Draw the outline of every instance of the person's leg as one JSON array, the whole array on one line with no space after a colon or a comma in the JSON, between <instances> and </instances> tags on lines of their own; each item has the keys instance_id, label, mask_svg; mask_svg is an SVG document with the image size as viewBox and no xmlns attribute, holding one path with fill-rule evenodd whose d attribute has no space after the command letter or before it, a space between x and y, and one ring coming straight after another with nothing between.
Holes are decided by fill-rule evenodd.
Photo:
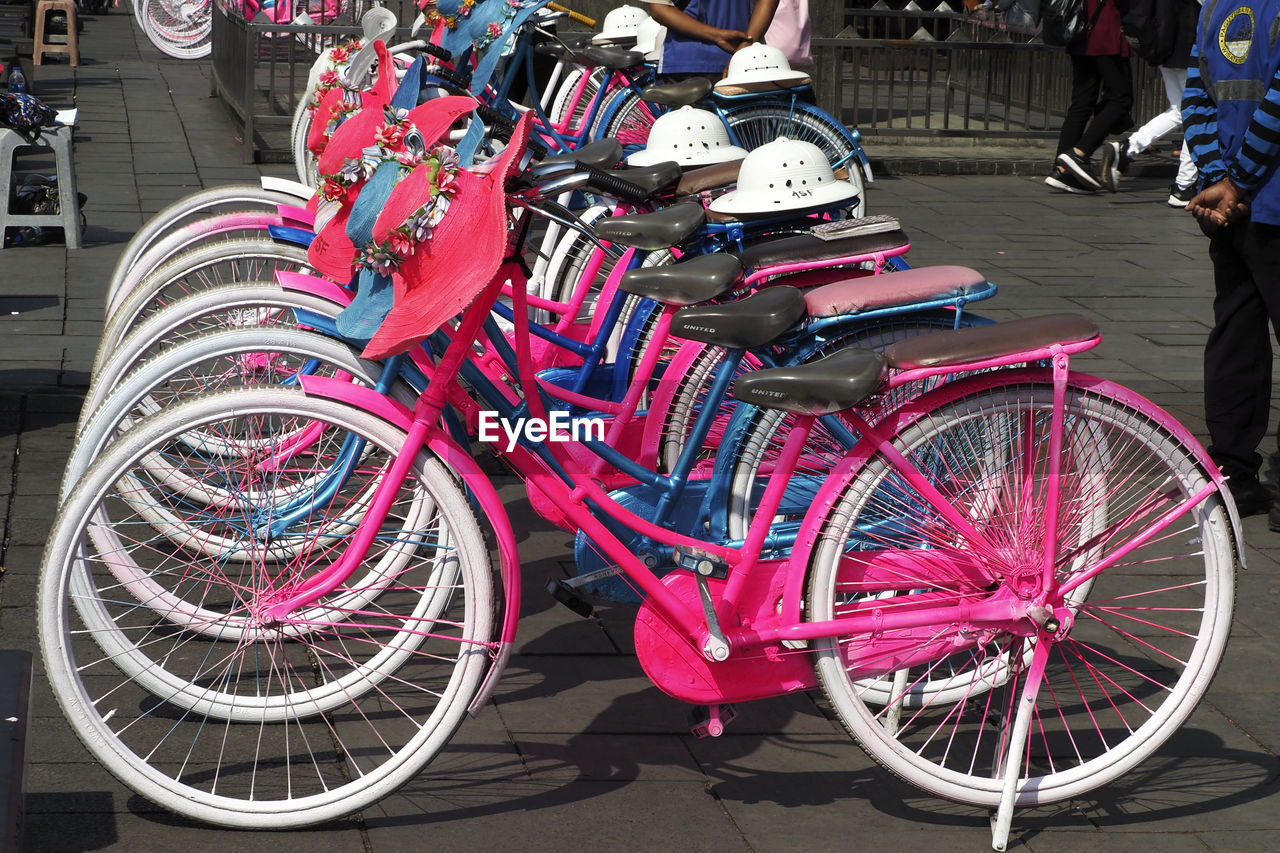
<instances>
[{"instance_id":1,"label":"person's leg","mask_svg":"<svg viewBox=\"0 0 1280 853\"><path fill-rule=\"evenodd\" d=\"M1213 303L1214 323L1204 350L1205 411L1210 440L1209 453L1226 474L1237 478L1237 485L1256 476L1262 460L1257 451L1269 423L1272 351L1268 326L1269 310L1254 275L1256 268L1247 233L1252 223L1242 222L1217 232L1210 240L1210 255L1214 268L1215 299Z\"/></svg>"},{"instance_id":2,"label":"person's leg","mask_svg":"<svg viewBox=\"0 0 1280 853\"><path fill-rule=\"evenodd\" d=\"M1088 57L1093 60L1096 72L1101 82L1101 105L1073 148L1087 160L1102 143L1116 124L1128 114L1133 104L1132 83L1129 58L1116 56Z\"/></svg>"},{"instance_id":3,"label":"person's leg","mask_svg":"<svg viewBox=\"0 0 1280 853\"><path fill-rule=\"evenodd\" d=\"M1096 57L1069 55L1072 71L1072 97L1060 130L1057 153L1069 152L1076 147L1093 114L1102 80L1096 69Z\"/></svg>"},{"instance_id":4,"label":"person's leg","mask_svg":"<svg viewBox=\"0 0 1280 853\"><path fill-rule=\"evenodd\" d=\"M1198 171L1191 157L1188 145L1184 141L1180 155L1178 171L1175 180L1176 186L1180 189L1194 188L1198 181Z\"/></svg>"},{"instance_id":5,"label":"person's leg","mask_svg":"<svg viewBox=\"0 0 1280 853\"><path fill-rule=\"evenodd\" d=\"M1132 134L1128 139L1127 150L1128 157L1134 156L1150 147L1156 140L1181 127L1181 95L1185 85L1186 69L1168 68L1161 67L1160 70L1170 108L1157 115Z\"/></svg>"},{"instance_id":6,"label":"person's leg","mask_svg":"<svg viewBox=\"0 0 1280 853\"><path fill-rule=\"evenodd\" d=\"M1244 255L1259 291L1271 324L1273 336L1280 342L1280 227L1267 225L1253 224L1247 233L1244 245ZM1272 506L1272 529L1280 529L1280 507ZM1277 426L1276 448L1271 455L1273 466L1280 455L1280 426ZM1266 402L1270 403L1270 383Z\"/></svg>"}]
</instances>

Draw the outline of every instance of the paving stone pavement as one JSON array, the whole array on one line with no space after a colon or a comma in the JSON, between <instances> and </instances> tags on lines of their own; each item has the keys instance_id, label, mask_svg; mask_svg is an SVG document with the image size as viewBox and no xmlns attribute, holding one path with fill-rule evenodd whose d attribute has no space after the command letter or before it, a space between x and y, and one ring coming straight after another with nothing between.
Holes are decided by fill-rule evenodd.
<instances>
[{"instance_id":1,"label":"paving stone pavement","mask_svg":"<svg viewBox=\"0 0 1280 853\"><path fill-rule=\"evenodd\" d=\"M126 790L91 760L61 716L40 674L27 753L24 851L243 851L592 850L823 851L873 844L883 849L982 850L990 843L986 814L921 795L876 767L822 712L817 698L804 695L746 705L723 738L697 741L685 730L685 708L647 683L632 651L630 610L615 606L585 621L552 603L540 583L571 560L571 542L533 517L517 485L506 480L527 580L517 651L490 707L465 724L444 756L406 789L356 819L283 835L221 831L176 819ZM123 244L143 220L168 202L202 186L289 172L285 166L241 166L235 131L219 101L208 97L208 65L165 60L135 33L129 16L86 18L81 67L43 66L34 73L34 90L57 105L81 108L75 156L89 224L80 252L49 244L0 253L0 633L0 648L34 649L36 573L101 325L103 290ZM1202 434L1200 352L1209 324L1211 283L1205 241L1188 215L1166 208L1164 177L1134 179L1115 196L1077 197L1050 193L1034 176L885 177L870 188L870 209L899 215L913 241L911 262L969 264L1000 284L1000 294L979 310L996 320L1064 310L1088 313L1104 328L1105 344L1078 364L1146 394ZM1280 810L1275 807L1280 743L1280 641L1275 633L1280 539L1260 517L1245 520L1249 570L1242 573L1232 646L1206 702L1157 755L1119 782L1077 800L1017 814L1012 843L1030 851L1264 851L1280 849Z\"/></svg>"}]
</instances>

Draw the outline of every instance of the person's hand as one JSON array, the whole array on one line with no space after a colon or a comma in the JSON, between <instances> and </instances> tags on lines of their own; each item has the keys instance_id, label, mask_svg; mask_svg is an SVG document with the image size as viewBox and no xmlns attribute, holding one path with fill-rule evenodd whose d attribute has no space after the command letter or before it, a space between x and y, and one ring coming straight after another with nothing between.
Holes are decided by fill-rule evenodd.
<instances>
[{"instance_id":1,"label":"person's hand","mask_svg":"<svg viewBox=\"0 0 1280 853\"><path fill-rule=\"evenodd\" d=\"M752 39L744 32L736 30L716 29L711 36L711 41L724 51L731 54L752 43Z\"/></svg>"},{"instance_id":2,"label":"person's hand","mask_svg":"<svg viewBox=\"0 0 1280 853\"><path fill-rule=\"evenodd\" d=\"M1218 229L1249 215L1249 194L1229 180L1224 179L1201 191L1185 207L1197 220L1203 228Z\"/></svg>"}]
</instances>

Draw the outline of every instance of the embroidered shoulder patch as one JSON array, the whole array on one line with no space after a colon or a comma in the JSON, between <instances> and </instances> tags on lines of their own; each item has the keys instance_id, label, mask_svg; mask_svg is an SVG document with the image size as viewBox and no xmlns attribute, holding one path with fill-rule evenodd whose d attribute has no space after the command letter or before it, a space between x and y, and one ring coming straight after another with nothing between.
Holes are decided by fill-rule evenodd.
<instances>
[{"instance_id":1,"label":"embroidered shoulder patch","mask_svg":"<svg viewBox=\"0 0 1280 853\"><path fill-rule=\"evenodd\" d=\"M1234 64L1243 64L1248 58L1254 35L1254 14L1251 7L1243 6L1231 12L1219 29L1218 38L1219 47L1223 57Z\"/></svg>"}]
</instances>

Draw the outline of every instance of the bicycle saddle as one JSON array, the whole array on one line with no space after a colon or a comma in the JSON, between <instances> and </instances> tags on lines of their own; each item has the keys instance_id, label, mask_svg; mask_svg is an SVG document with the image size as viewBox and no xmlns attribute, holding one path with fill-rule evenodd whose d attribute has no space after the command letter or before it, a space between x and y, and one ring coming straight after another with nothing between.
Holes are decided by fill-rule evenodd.
<instances>
[{"instance_id":1,"label":"bicycle saddle","mask_svg":"<svg viewBox=\"0 0 1280 853\"><path fill-rule=\"evenodd\" d=\"M676 193L680 195L693 195L706 190L730 186L736 183L743 159L738 159L722 163L690 169L683 174L676 188Z\"/></svg>"},{"instance_id":2,"label":"bicycle saddle","mask_svg":"<svg viewBox=\"0 0 1280 853\"><path fill-rule=\"evenodd\" d=\"M846 348L815 362L756 371L736 378L732 391L733 395L738 400L766 408L817 416L830 414L854 407L877 389L887 376L887 362L881 354L862 348Z\"/></svg>"},{"instance_id":3,"label":"bicycle saddle","mask_svg":"<svg viewBox=\"0 0 1280 853\"><path fill-rule=\"evenodd\" d=\"M712 81L702 77L694 77L685 80L660 84L648 87L642 91L641 97L645 102L676 108L693 105L704 98L712 89Z\"/></svg>"},{"instance_id":4,"label":"bicycle saddle","mask_svg":"<svg viewBox=\"0 0 1280 853\"><path fill-rule=\"evenodd\" d=\"M886 348L884 355L889 365L898 369L927 368L961 364L1021 354L1033 354L1054 344L1097 343L1101 338L1099 329L1092 320L1081 315L1064 313L1038 316L1006 322L931 333L899 341ZM1089 347L1075 347L1074 352Z\"/></svg>"},{"instance_id":5,"label":"bicycle saddle","mask_svg":"<svg viewBox=\"0 0 1280 853\"><path fill-rule=\"evenodd\" d=\"M887 275L863 275L814 288L805 293L805 301L810 317L825 317L850 314L893 306L943 299L954 299L986 290L991 286L982 274L968 267L946 265L913 268Z\"/></svg>"},{"instance_id":6,"label":"bicycle saddle","mask_svg":"<svg viewBox=\"0 0 1280 853\"><path fill-rule=\"evenodd\" d=\"M585 66L602 67L608 70L620 70L634 67L644 63L644 54L619 48L592 46L574 53L572 60Z\"/></svg>"},{"instance_id":7,"label":"bicycle saddle","mask_svg":"<svg viewBox=\"0 0 1280 853\"><path fill-rule=\"evenodd\" d=\"M858 235L831 240L824 240L810 234L804 234L780 238L750 245L738 255L745 269L761 269L791 263L830 260L863 255L870 256L900 249L904 251L910 246L908 237L901 229L878 234Z\"/></svg>"},{"instance_id":8,"label":"bicycle saddle","mask_svg":"<svg viewBox=\"0 0 1280 853\"><path fill-rule=\"evenodd\" d=\"M622 160L623 149L621 143L614 139L602 139L587 144L575 150L544 157L533 166L533 170L541 174L546 167L559 166L567 166L576 167L581 165L599 169L608 169L618 164Z\"/></svg>"},{"instance_id":9,"label":"bicycle saddle","mask_svg":"<svg viewBox=\"0 0 1280 853\"><path fill-rule=\"evenodd\" d=\"M603 171L605 175L625 181L643 190L646 200L666 189L675 186L682 176L679 165L673 161L664 161L651 166L621 170ZM588 189L596 189L606 194L611 194L607 183L596 184L594 179L586 185Z\"/></svg>"},{"instance_id":10,"label":"bicycle saddle","mask_svg":"<svg viewBox=\"0 0 1280 853\"><path fill-rule=\"evenodd\" d=\"M700 256L673 265L632 269L622 275L619 286L622 291L661 302L676 305L692 305L715 298L728 290L737 282L741 269L737 259L730 255L718 253Z\"/></svg>"},{"instance_id":11,"label":"bicycle saddle","mask_svg":"<svg viewBox=\"0 0 1280 853\"><path fill-rule=\"evenodd\" d=\"M600 239L623 245L648 250L668 248L679 244L694 234L705 223L705 211L700 204L689 203L679 203L655 212L603 219L595 225L595 233Z\"/></svg>"},{"instance_id":12,"label":"bicycle saddle","mask_svg":"<svg viewBox=\"0 0 1280 853\"><path fill-rule=\"evenodd\" d=\"M804 315L804 297L798 289L785 286L765 288L742 300L726 303L683 308L673 316L670 328L672 335L730 348L748 348L762 346L769 343L800 321Z\"/></svg>"}]
</instances>

